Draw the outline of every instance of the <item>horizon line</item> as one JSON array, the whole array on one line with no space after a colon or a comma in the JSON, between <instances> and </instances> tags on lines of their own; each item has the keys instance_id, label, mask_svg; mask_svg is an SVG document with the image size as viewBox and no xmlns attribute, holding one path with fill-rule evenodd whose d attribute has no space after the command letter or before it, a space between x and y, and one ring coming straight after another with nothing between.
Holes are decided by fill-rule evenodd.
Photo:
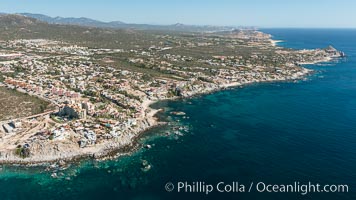
<instances>
[{"instance_id":1,"label":"horizon line","mask_svg":"<svg viewBox=\"0 0 356 200\"><path fill-rule=\"evenodd\" d=\"M321 27L313 26L315 27L309 26L305 27L301 26L268 26L248 25L230 25L198 24L193 24L177 22L168 24L161 23L163 24L157 23L144 23L146 22L139 23L135 23L118 20L111 21L107 21L85 16L78 17L68 16L57 16L46 14L39 13L23 12L10 13L0 12L0 14L11 15L18 15L29 14L42 15L47 16L53 18L75 18L79 19L80 18L84 18L97 21L100 22L106 23L117 22L121 22L125 24L140 25L146 25L163 26L167 26L171 25L180 24L190 26L209 26L228 27L237 28L242 27L246 27L258 29L356 29L356 27Z\"/></svg>"}]
</instances>

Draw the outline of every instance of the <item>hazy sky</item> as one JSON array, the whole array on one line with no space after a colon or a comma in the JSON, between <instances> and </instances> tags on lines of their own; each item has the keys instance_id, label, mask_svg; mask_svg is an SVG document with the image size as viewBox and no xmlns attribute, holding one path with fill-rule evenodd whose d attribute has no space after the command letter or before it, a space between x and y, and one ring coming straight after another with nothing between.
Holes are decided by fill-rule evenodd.
<instances>
[{"instance_id":1,"label":"hazy sky","mask_svg":"<svg viewBox=\"0 0 356 200\"><path fill-rule=\"evenodd\" d=\"M0 12L11 13L16 13L25 12L45 14L50 16L75 17L87 17L104 21L123 21L129 23L173 24L176 23L192 24L223 25L237 25L267 27L331 27L356 28L356 0L124 0L27 0L0 0Z\"/></svg>"}]
</instances>

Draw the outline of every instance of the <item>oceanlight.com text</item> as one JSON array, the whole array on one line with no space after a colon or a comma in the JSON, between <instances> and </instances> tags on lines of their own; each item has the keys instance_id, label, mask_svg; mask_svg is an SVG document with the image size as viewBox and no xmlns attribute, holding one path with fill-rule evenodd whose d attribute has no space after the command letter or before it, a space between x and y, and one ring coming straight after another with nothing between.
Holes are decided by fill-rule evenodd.
<instances>
[{"instance_id":1,"label":"oceanlight.com text","mask_svg":"<svg viewBox=\"0 0 356 200\"><path fill-rule=\"evenodd\" d=\"M192 182L182 182L184 181L175 183L169 182L165 185L165 189L167 192L190 193L203 193L207 195L212 192L225 193L242 193L246 192L271 193L297 193L302 195L306 195L310 193L345 193L349 192L349 186L346 184L324 184L308 182L307 183L303 183L296 181L290 184L273 184L261 182L251 182L247 184L241 183L237 181L233 182L224 182L222 181L215 184L208 183L200 181Z\"/></svg>"}]
</instances>

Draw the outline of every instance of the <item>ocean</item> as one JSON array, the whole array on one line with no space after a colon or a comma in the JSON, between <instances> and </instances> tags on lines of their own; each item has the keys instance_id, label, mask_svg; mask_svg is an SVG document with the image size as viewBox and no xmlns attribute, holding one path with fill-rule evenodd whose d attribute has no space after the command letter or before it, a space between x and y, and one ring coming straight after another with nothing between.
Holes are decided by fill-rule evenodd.
<instances>
[{"instance_id":1,"label":"ocean","mask_svg":"<svg viewBox=\"0 0 356 200\"><path fill-rule=\"evenodd\" d=\"M0 199L5 200L74 199L78 200L102 199L243 199L253 200L258 199L276 200L295 199L347 199L356 200L356 29L265 29L261 31L272 34L275 40L284 40L277 45L298 49L311 48L323 48L331 45L347 54L347 58L319 64L305 66L316 71L306 79L295 82L257 83L184 100L160 102L152 106L164 109L159 118L171 122L166 126L149 130L140 140L141 145L153 145L150 149L142 148L130 155L107 161L84 161L71 165L68 169L56 172L60 178L51 178L52 171L46 171L42 168L26 168L7 166L2 166L0 173ZM330 185L348 185L348 192L313 192L305 194L301 192L259 192L254 189L257 183L268 185L309 184ZM229 185L235 182L240 185L235 192L220 192L215 190L208 194L195 188L195 192L191 191L195 183L215 186L219 182ZM145 171L142 164L145 160L151 165L151 169ZM186 116L175 116L172 111L184 111ZM173 183L174 188L172 192L167 192L172 186L165 187L167 183ZM180 181L184 185L178 193L178 187ZM248 192L251 183L253 183L252 191Z\"/></svg>"}]
</instances>

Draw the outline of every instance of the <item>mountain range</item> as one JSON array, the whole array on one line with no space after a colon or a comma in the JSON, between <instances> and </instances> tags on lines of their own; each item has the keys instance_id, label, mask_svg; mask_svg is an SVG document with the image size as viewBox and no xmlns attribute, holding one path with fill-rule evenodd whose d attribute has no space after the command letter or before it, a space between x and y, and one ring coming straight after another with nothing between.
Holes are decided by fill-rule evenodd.
<instances>
[{"instance_id":1,"label":"mountain range","mask_svg":"<svg viewBox=\"0 0 356 200\"><path fill-rule=\"evenodd\" d=\"M101 21L83 17L78 18L70 17L52 17L45 15L41 14L25 13L18 13L20 15L36 19L51 24L56 24L75 25L92 27L103 28L125 29L130 28L128 29L151 30L160 30L183 31L222 31L231 30L237 27L222 26L218 26L202 25L203 26L195 25L187 25L178 23L171 25L159 25L143 24L139 24L125 23L121 21L103 22Z\"/></svg>"}]
</instances>

